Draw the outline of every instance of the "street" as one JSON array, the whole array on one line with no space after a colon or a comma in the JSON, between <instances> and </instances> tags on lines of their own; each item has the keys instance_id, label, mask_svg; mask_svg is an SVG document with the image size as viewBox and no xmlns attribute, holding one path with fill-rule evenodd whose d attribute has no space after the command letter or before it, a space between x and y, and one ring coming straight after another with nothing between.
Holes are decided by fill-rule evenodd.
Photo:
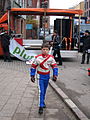
<instances>
[{"instance_id":1,"label":"street","mask_svg":"<svg viewBox=\"0 0 90 120\"><path fill-rule=\"evenodd\" d=\"M79 108L81 110L82 110L85 115L90 119L90 76L88 76L88 72L87 69L90 68L90 64L81 64L81 53L79 53L77 58L73 59L75 58L71 59L63 59L63 66L60 66L59 69L59 78L57 82L56 83L69 97Z\"/></svg>"}]
</instances>

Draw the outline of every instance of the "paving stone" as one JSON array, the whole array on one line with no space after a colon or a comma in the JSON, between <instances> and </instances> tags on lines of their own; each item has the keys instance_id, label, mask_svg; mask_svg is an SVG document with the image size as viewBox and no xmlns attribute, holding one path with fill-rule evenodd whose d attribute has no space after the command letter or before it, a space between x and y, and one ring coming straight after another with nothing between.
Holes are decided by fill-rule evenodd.
<instances>
[{"instance_id":1,"label":"paving stone","mask_svg":"<svg viewBox=\"0 0 90 120\"><path fill-rule=\"evenodd\" d=\"M11 111L7 110L4 111L3 109L0 113L0 117L12 117L14 115L15 111L16 110Z\"/></svg>"},{"instance_id":2,"label":"paving stone","mask_svg":"<svg viewBox=\"0 0 90 120\"><path fill-rule=\"evenodd\" d=\"M16 113L13 118L12 120L26 120L26 119L28 116L28 114L24 113Z\"/></svg>"},{"instance_id":3,"label":"paving stone","mask_svg":"<svg viewBox=\"0 0 90 120\"><path fill-rule=\"evenodd\" d=\"M62 120L59 118L51 118L53 117L49 118L51 117L44 119L46 120ZM64 119L63 118L63 120L64 120Z\"/></svg>"},{"instance_id":4,"label":"paving stone","mask_svg":"<svg viewBox=\"0 0 90 120\"><path fill-rule=\"evenodd\" d=\"M58 112L60 111L57 109L46 109L47 116L48 115L53 115L57 113Z\"/></svg>"},{"instance_id":5,"label":"paving stone","mask_svg":"<svg viewBox=\"0 0 90 120\"><path fill-rule=\"evenodd\" d=\"M29 106L27 107L21 104L19 104L18 109L17 107L16 113L28 113L29 114L30 113L30 109L32 106L31 107Z\"/></svg>"},{"instance_id":6,"label":"paving stone","mask_svg":"<svg viewBox=\"0 0 90 120\"><path fill-rule=\"evenodd\" d=\"M12 120L12 118L10 117L0 117L0 120Z\"/></svg>"},{"instance_id":7,"label":"paving stone","mask_svg":"<svg viewBox=\"0 0 90 120\"><path fill-rule=\"evenodd\" d=\"M44 118L30 118L27 120L44 120Z\"/></svg>"},{"instance_id":8,"label":"paving stone","mask_svg":"<svg viewBox=\"0 0 90 120\"><path fill-rule=\"evenodd\" d=\"M33 109L32 111L32 108L30 114L29 118L44 118L44 114L41 115L38 113L38 109Z\"/></svg>"},{"instance_id":9,"label":"paving stone","mask_svg":"<svg viewBox=\"0 0 90 120\"><path fill-rule=\"evenodd\" d=\"M45 119L47 120L51 119L52 120L56 119L57 120L70 120L70 118L66 115L65 114L62 110L58 109L46 109L46 115Z\"/></svg>"}]
</instances>

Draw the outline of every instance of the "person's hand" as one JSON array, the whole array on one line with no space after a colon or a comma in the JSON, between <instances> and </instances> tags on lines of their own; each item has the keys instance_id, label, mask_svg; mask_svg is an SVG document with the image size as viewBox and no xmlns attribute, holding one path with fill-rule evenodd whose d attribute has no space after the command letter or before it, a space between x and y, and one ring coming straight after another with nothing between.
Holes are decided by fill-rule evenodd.
<instances>
[{"instance_id":1,"label":"person's hand","mask_svg":"<svg viewBox=\"0 0 90 120\"><path fill-rule=\"evenodd\" d=\"M55 82L56 82L57 78L58 77L54 75L52 80Z\"/></svg>"},{"instance_id":2,"label":"person's hand","mask_svg":"<svg viewBox=\"0 0 90 120\"><path fill-rule=\"evenodd\" d=\"M35 76L31 76L31 80L34 84L35 80Z\"/></svg>"},{"instance_id":3,"label":"person's hand","mask_svg":"<svg viewBox=\"0 0 90 120\"><path fill-rule=\"evenodd\" d=\"M53 46L53 42L50 42L50 45Z\"/></svg>"}]
</instances>

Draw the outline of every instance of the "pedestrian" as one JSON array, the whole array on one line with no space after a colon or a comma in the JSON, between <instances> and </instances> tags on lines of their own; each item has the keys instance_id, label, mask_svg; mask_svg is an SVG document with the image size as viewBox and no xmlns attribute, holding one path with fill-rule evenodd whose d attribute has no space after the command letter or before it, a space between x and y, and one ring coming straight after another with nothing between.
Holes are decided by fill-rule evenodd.
<instances>
[{"instance_id":1,"label":"pedestrian","mask_svg":"<svg viewBox=\"0 0 90 120\"><path fill-rule=\"evenodd\" d=\"M10 55L9 49L10 41L10 37L7 33L7 31L0 33L1 41L1 45L3 50L4 56L3 54L4 59L4 62L11 62L12 61Z\"/></svg>"},{"instance_id":2,"label":"pedestrian","mask_svg":"<svg viewBox=\"0 0 90 120\"><path fill-rule=\"evenodd\" d=\"M87 29L84 34L86 36L84 36L83 49L82 60L81 64L84 64L85 60L85 56L87 53L87 58L86 63L89 64L90 50L89 52L90 48L90 33Z\"/></svg>"},{"instance_id":3,"label":"pedestrian","mask_svg":"<svg viewBox=\"0 0 90 120\"><path fill-rule=\"evenodd\" d=\"M32 63L30 71L31 79L32 82L35 82L35 73L37 68L37 72L39 76L39 81L38 79L39 85L39 114L42 114L43 112L43 108L46 108L45 99L46 92L48 85L50 77L50 66L53 70L53 81L56 81L57 79L58 74L58 70L57 66L56 61L55 61L53 56L48 54L50 49L49 45L47 44L43 44L41 48L42 54L37 55L35 58L34 62Z\"/></svg>"},{"instance_id":4,"label":"pedestrian","mask_svg":"<svg viewBox=\"0 0 90 120\"><path fill-rule=\"evenodd\" d=\"M56 30L55 30L52 36L52 40L53 48L54 52L53 53L54 58L56 59L56 55L57 55L57 59L59 63L58 65L62 65L62 60L60 52L60 38Z\"/></svg>"}]
</instances>

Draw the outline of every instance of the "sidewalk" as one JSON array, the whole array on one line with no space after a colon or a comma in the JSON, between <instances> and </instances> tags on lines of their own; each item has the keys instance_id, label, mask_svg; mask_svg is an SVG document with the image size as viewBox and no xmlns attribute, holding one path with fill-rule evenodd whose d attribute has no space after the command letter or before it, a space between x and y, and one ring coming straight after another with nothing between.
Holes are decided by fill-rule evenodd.
<instances>
[{"instance_id":1,"label":"sidewalk","mask_svg":"<svg viewBox=\"0 0 90 120\"><path fill-rule=\"evenodd\" d=\"M0 120L78 120L73 114L70 110L50 86L48 88L46 99L46 103L47 107L44 111L44 113L43 115L39 115L38 112L38 91L37 82L33 83L30 80L29 73L28 68L29 70L29 66L25 64L25 63L21 61L13 60L13 62L3 62L3 60L0 60Z\"/></svg>"}]
</instances>

